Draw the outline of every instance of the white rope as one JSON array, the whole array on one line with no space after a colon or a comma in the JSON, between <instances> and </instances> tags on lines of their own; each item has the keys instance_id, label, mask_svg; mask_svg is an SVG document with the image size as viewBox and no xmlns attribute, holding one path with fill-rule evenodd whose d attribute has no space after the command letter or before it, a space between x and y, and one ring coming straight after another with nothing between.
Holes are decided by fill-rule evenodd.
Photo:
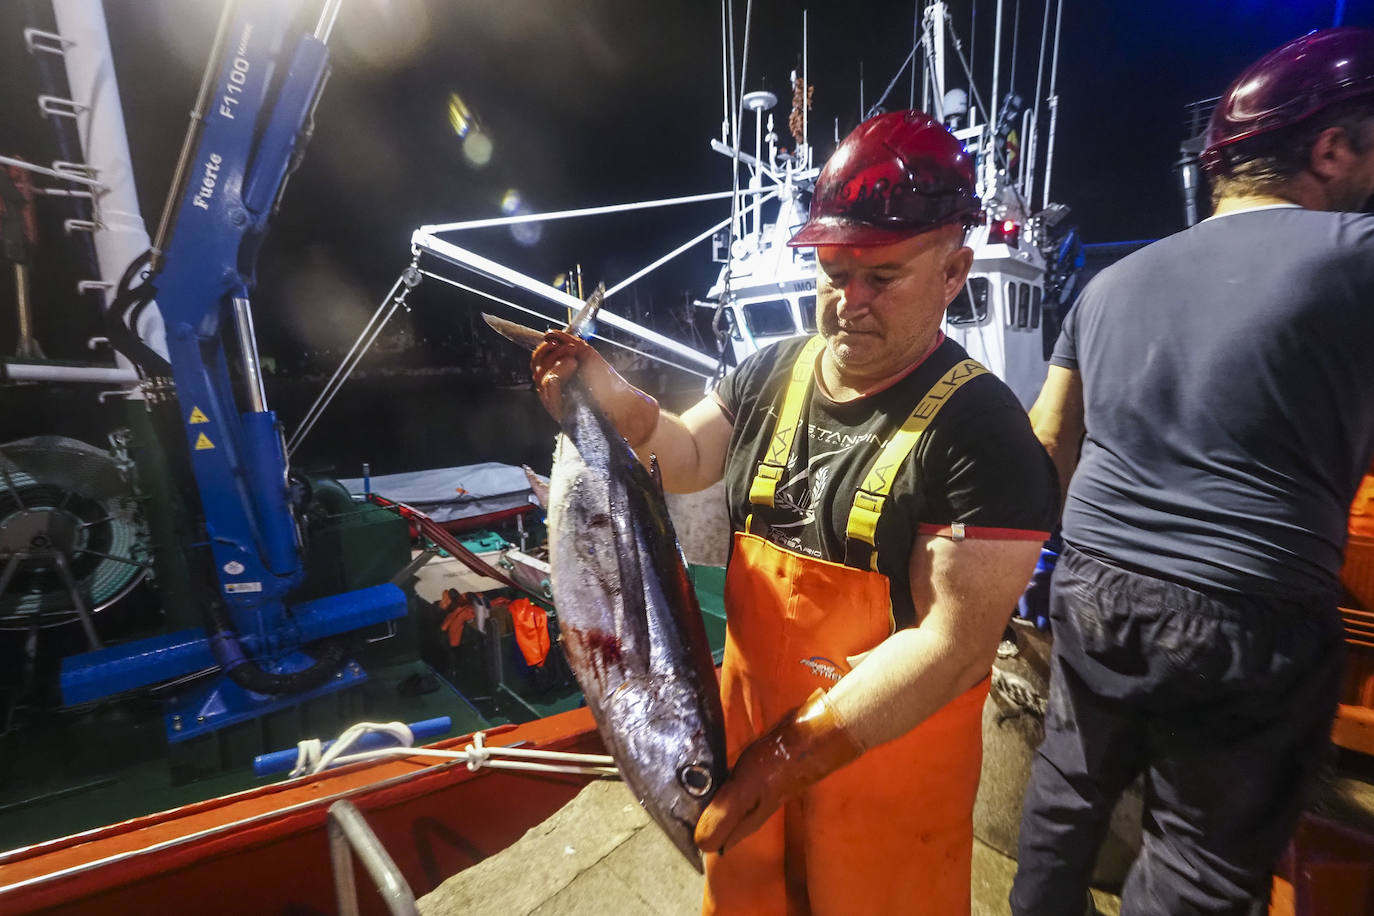
<instances>
[{"instance_id":1,"label":"white rope","mask_svg":"<svg viewBox=\"0 0 1374 916\"><path fill-rule=\"evenodd\" d=\"M299 742L296 764L289 776L294 777L317 773L328 768L349 749L368 733L376 732L389 735L403 748L409 748L415 739L410 728L402 722L393 721L386 723L359 722L349 727L322 754L323 746L319 739L309 739Z\"/></svg>"},{"instance_id":2,"label":"white rope","mask_svg":"<svg viewBox=\"0 0 1374 916\"><path fill-rule=\"evenodd\" d=\"M295 765L289 774L290 779L310 773L318 772L317 765L321 756L323 742L315 737L298 742L298 751Z\"/></svg>"},{"instance_id":3,"label":"white rope","mask_svg":"<svg viewBox=\"0 0 1374 916\"><path fill-rule=\"evenodd\" d=\"M539 772L611 777L620 776L611 756L551 751L510 746L488 746L483 732L474 733L472 742L460 751L408 746L413 739L402 722L382 723L359 723L346 730L327 752L321 753L321 741L315 739L299 742L296 768L292 770L290 777L317 773L325 769L360 762L390 758L428 757L463 763L473 772L483 767ZM350 754L343 753L369 730L385 731L400 741L402 737L393 727L406 730L403 746L393 746Z\"/></svg>"},{"instance_id":4,"label":"white rope","mask_svg":"<svg viewBox=\"0 0 1374 916\"><path fill-rule=\"evenodd\" d=\"M469 770L474 772L489 762L490 755L485 746L485 734L479 731L473 737L473 743L469 745L466 751L466 765Z\"/></svg>"}]
</instances>

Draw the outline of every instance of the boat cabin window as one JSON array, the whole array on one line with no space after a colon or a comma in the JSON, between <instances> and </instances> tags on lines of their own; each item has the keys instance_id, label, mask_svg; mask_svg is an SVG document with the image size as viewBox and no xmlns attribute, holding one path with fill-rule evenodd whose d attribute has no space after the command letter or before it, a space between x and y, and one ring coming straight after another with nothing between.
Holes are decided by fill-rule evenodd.
<instances>
[{"instance_id":1,"label":"boat cabin window","mask_svg":"<svg viewBox=\"0 0 1374 916\"><path fill-rule=\"evenodd\" d=\"M797 333L789 302L785 300L767 300L758 302L748 303L743 306L745 321L750 333L755 337Z\"/></svg>"},{"instance_id":2,"label":"boat cabin window","mask_svg":"<svg viewBox=\"0 0 1374 916\"><path fill-rule=\"evenodd\" d=\"M1042 290L1025 282L1007 282L1006 287L1006 301L1005 324L1007 328L1022 329L1034 329L1040 326Z\"/></svg>"},{"instance_id":3,"label":"boat cabin window","mask_svg":"<svg viewBox=\"0 0 1374 916\"><path fill-rule=\"evenodd\" d=\"M816 331L816 298L813 294L799 297L799 309L803 328L808 333L813 335Z\"/></svg>"},{"instance_id":4,"label":"boat cabin window","mask_svg":"<svg viewBox=\"0 0 1374 916\"><path fill-rule=\"evenodd\" d=\"M946 313L947 319L951 325L970 325L982 323L987 318L987 303L990 285L986 277L970 277L967 282L964 291L951 302Z\"/></svg>"}]
</instances>

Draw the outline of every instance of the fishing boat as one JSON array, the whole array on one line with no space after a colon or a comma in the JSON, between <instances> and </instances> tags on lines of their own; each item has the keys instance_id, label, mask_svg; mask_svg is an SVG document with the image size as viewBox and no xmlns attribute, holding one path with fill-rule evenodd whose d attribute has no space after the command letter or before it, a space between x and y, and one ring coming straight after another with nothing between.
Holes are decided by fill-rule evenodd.
<instances>
[{"instance_id":1,"label":"fishing boat","mask_svg":"<svg viewBox=\"0 0 1374 916\"><path fill-rule=\"evenodd\" d=\"M307 4L226 3L161 225L151 238L139 215L116 81L100 3L56 4L56 25L25 30L27 52L54 72L39 105L67 136L62 160L50 166L4 157L6 238L41 206L71 207L65 229L92 257L79 287L114 338L110 356L78 362L47 360L35 327L27 251L15 259L20 353L3 361L6 407L39 413L54 402L94 400L91 385L111 388L100 427L118 427L108 444L46 434L0 445L0 638L6 664L0 831L0 911L131 912L191 896L187 885L257 888L202 903L211 912L334 911L335 884L299 880L332 805L349 800L370 819L389 787L404 787L395 827L339 827L365 847L393 845L441 812L436 790L456 805L473 836L443 825L431 844L395 859L419 891L508 844L610 764L561 654L542 546L542 522L524 471L492 463L347 479L298 472L289 462L420 275L403 273L361 340L289 437L268 407L249 301L255 251L305 140L323 81L338 0ZM714 644L723 644L719 569L693 572ZM424 763L358 760L379 743L419 744L442 738ZM521 646L514 607L522 602L547 633L540 658ZM289 770L319 769L348 748L336 769L265 786ZM386 723L322 747L320 741L368 719ZM526 773L510 783L484 778L497 771Z\"/></svg>"},{"instance_id":2,"label":"fishing boat","mask_svg":"<svg viewBox=\"0 0 1374 916\"><path fill-rule=\"evenodd\" d=\"M923 7L910 55L866 114L880 114L907 67L912 67L912 104L945 123L975 160L983 214L966 236L974 258L965 292L948 309L942 330L1005 381L1028 408L1044 380L1049 350L1075 290L1072 226L1066 223L1067 207L1049 201L1054 147L1059 21L1054 24L1051 57L1044 53L1051 35L1047 4L1032 105L1023 107L1014 72L1003 77L995 63L990 87L980 86L954 30L948 3L934 2ZM713 321L736 361L775 341L815 332L815 258L812 249L790 249L785 243L804 222L818 169L809 137L809 90L804 53L802 72L790 75L794 90L787 124L792 133L792 150L781 148L775 114L778 96L762 89L743 94L742 108L753 115L753 150L740 152L741 132L711 142L713 150L735 159L739 180L732 232L716 240L716 257L724 265L706 297L695 304L714 311ZM994 60L1000 62L1003 27L999 5ZM727 100L724 124L738 124ZM1047 135L1047 152L1041 161L1037 142ZM921 73L921 95L915 98L915 72ZM1042 97L1051 108L1047 119L1040 110ZM1048 72L1048 94L1041 92Z\"/></svg>"}]
</instances>

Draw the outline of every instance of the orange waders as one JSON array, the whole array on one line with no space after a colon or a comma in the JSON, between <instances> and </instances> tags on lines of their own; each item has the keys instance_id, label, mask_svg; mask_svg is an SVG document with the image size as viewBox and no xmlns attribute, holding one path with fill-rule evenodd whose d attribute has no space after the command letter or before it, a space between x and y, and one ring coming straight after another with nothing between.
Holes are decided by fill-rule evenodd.
<instances>
[{"instance_id":1,"label":"orange waders","mask_svg":"<svg viewBox=\"0 0 1374 916\"><path fill-rule=\"evenodd\" d=\"M722 855L707 853L704 914L855 916L898 913L964 916L969 910L973 807L981 765L981 714L989 683L985 680L946 705L907 735L874 748L792 800L757 831ZM878 572L796 554L748 531L736 533L726 584L727 635L721 685L730 760L819 687L828 688L851 668L849 659L871 650L894 631L888 579ZM877 459L856 496L847 534L872 546L872 533L895 474L884 472L903 463L947 394L984 370L968 360L935 385ZM750 493L751 504L772 507L774 486L787 459L810 381L818 340L802 349L773 436Z\"/></svg>"}]
</instances>

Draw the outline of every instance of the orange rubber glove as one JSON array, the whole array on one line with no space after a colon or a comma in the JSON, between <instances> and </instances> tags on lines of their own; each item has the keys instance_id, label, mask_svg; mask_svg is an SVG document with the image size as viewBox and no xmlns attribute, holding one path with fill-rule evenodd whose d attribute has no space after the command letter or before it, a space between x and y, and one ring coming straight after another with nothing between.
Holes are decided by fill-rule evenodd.
<instances>
[{"instance_id":1,"label":"orange rubber glove","mask_svg":"<svg viewBox=\"0 0 1374 916\"><path fill-rule=\"evenodd\" d=\"M626 439L632 448L638 448L648 442L657 428L660 411L656 399L626 382L595 349L582 339L562 331L554 330L546 334L543 341L533 352L531 360L532 376L543 405L556 420L563 414L562 387L576 373L616 430Z\"/></svg>"},{"instance_id":2,"label":"orange rubber glove","mask_svg":"<svg viewBox=\"0 0 1374 916\"><path fill-rule=\"evenodd\" d=\"M785 715L779 723L744 749L730 774L699 819L694 838L699 849L722 853L761 827L784 802L860 756L863 749L846 730L825 700L824 690L818 689L801 708Z\"/></svg>"}]
</instances>

